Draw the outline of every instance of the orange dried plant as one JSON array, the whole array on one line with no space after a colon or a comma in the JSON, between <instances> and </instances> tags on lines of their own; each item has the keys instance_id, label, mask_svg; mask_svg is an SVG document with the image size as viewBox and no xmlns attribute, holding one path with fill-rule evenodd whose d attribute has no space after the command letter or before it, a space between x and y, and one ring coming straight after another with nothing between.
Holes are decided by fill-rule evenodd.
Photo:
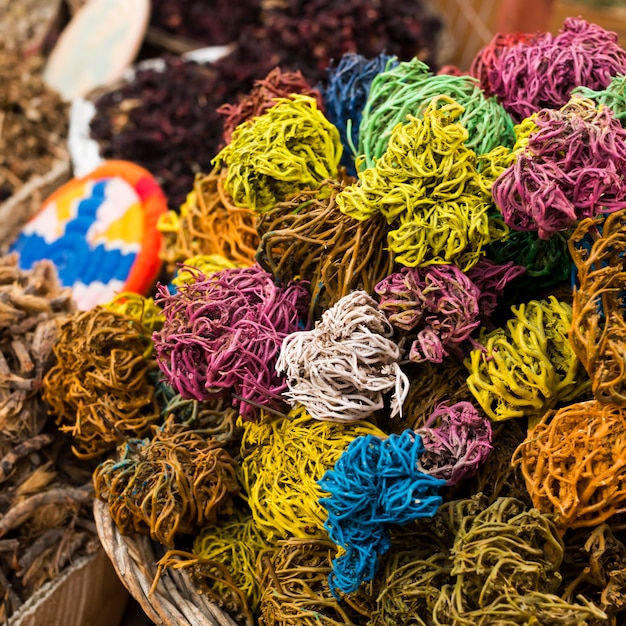
<instances>
[{"instance_id":1,"label":"orange dried plant","mask_svg":"<svg viewBox=\"0 0 626 626\"><path fill-rule=\"evenodd\" d=\"M623 357L626 352L626 320L624 316L624 308L626 297L626 210L622 210L608 216L604 221L600 218L590 218L582 220L568 241L570 252L578 271L578 288L574 291L572 323L569 334L570 343L591 378L593 394L599 401L626 405L626 362Z\"/></svg>"},{"instance_id":2,"label":"orange dried plant","mask_svg":"<svg viewBox=\"0 0 626 626\"><path fill-rule=\"evenodd\" d=\"M215 169L206 175L202 174L196 175L193 189L181 207L180 218L173 210L165 214L159 222L158 227L164 236L164 247L161 253L163 260L169 263L177 263L199 255L220 255L230 260L245 266L252 265L259 241L256 229L256 216L253 211L235 206L230 196L224 189L225 174Z\"/></svg>"},{"instance_id":3,"label":"orange dried plant","mask_svg":"<svg viewBox=\"0 0 626 626\"><path fill-rule=\"evenodd\" d=\"M566 529L595 526L603 522L615 514L626 510L626 409L616 405L601 403L595 399L566 406L556 411L548 412L517 449L512 460L513 465L520 465L533 505L542 512L554 514L555 523L562 534Z\"/></svg>"}]
</instances>

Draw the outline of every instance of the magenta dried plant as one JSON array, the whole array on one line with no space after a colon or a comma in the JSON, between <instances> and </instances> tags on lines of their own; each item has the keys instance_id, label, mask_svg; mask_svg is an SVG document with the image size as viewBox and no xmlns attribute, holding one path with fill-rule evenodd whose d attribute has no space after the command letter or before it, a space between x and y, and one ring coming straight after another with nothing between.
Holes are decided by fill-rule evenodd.
<instances>
[{"instance_id":1,"label":"magenta dried plant","mask_svg":"<svg viewBox=\"0 0 626 626\"><path fill-rule=\"evenodd\" d=\"M617 35L582 19L570 17L566 19L562 30L555 36L549 33L536 36L529 41L501 49L490 62L491 66L488 72L488 82L491 92L496 95L504 107L517 122L543 108L557 109L567 103L573 88L583 86L593 89L605 89L614 75L626 73L626 52L617 44Z\"/></svg>"},{"instance_id":2,"label":"magenta dried plant","mask_svg":"<svg viewBox=\"0 0 626 626\"><path fill-rule=\"evenodd\" d=\"M207 276L191 268L187 270L196 273L194 282L180 286L175 294L170 294L166 286L159 286L157 301L162 307L166 320L162 330L153 334L158 363L167 380L182 397L205 400L233 392L233 406L239 406L240 414L246 419L255 419L259 406L277 409L282 406L281 394L286 388L286 382L274 370L283 339L289 334L306 326L309 295L304 283L290 283L285 286L275 286L272 276L257 266L247 268L227 269Z\"/></svg>"},{"instance_id":3,"label":"magenta dried plant","mask_svg":"<svg viewBox=\"0 0 626 626\"><path fill-rule=\"evenodd\" d=\"M576 220L618 210L626 206L626 131L607 107L597 107L592 100L574 97L558 111L544 109L532 118L537 128L530 135L527 146L517 158L495 181L492 188L494 201L501 211L507 225L514 230L523 231L538 230L539 238L546 239L558 232L568 229Z\"/></svg>"},{"instance_id":4,"label":"magenta dried plant","mask_svg":"<svg viewBox=\"0 0 626 626\"><path fill-rule=\"evenodd\" d=\"M389 276L375 286L375 291L380 297L379 309L383 311L393 326L409 334L413 339L409 354L409 359L419 363L427 361L441 363L458 345L469 337L472 332L479 324L479 305L480 291L460 269L453 265L434 265L424 268L404 268L400 271Z\"/></svg>"},{"instance_id":5,"label":"magenta dried plant","mask_svg":"<svg viewBox=\"0 0 626 626\"><path fill-rule=\"evenodd\" d=\"M437 478L445 480L447 485L454 485L464 479L475 475L492 450L492 427L489 419L480 415L471 402L462 401L451 405L441 404L434 410L423 427L415 431L421 436L425 450L418 462L418 466L421 471Z\"/></svg>"},{"instance_id":6,"label":"magenta dried plant","mask_svg":"<svg viewBox=\"0 0 626 626\"><path fill-rule=\"evenodd\" d=\"M467 276L478 289L480 293L478 301L480 318L483 325L487 325L492 314L498 305L498 301L509 283L526 272L526 268L521 265L517 265L512 262L507 262L500 265L485 257L481 257L475 266L466 271Z\"/></svg>"}]
</instances>

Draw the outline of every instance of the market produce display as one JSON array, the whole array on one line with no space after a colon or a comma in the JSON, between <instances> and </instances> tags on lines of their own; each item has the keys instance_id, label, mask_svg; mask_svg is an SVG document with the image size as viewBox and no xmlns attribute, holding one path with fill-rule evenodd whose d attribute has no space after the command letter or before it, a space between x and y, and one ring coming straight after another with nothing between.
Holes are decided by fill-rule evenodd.
<instances>
[{"instance_id":1,"label":"market produce display","mask_svg":"<svg viewBox=\"0 0 626 626\"><path fill-rule=\"evenodd\" d=\"M44 424L55 422L81 473L92 476L94 493L123 537L149 536L160 576L171 569L185 574L186 592L207 597L228 621L243 626L564 626L619 626L626 618L626 421L626 312L626 132L623 127L626 56L614 35L581 19L568 18L559 34L499 35L475 57L468 74L452 69L439 73L428 55L401 55L367 47L326 59L326 38L305 19L300 25L320 46L299 74L288 66L268 68L235 102L223 91L224 66L169 59L163 71L147 70L101 99L92 129L106 137L110 149L134 147L150 184L135 185L137 196L160 180L166 197L149 223L155 235L145 245L165 263L157 285L130 279L115 296L76 311L67 292L37 297L39 269L52 282L52 265L19 270L17 256L5 260L6 345L0 353L0 382L6 382L7 448L0 472L13 479L11 460L25 445L48 446ZM55 212L27 225L15 247L30 264L28 237L47 238L42 222L65 234L84 203L85 181L73 181L64 193L49 200ZM295 2L261 3L261 17L268 31L288 37ZM23 503L10 503L0 522L0 535L18 529ZM0 584L16 609L10 566L1 560ZM83 243L98 232L98 206L75 239ZM91 496L91 489L71 485L74 515ZM351 34L349 14L356 3L340 2L333 15ZM158 602L164 587L158 577L140 582ZM167 100L168 80L180 85L176 101ZM123 214L124 205L104 190L100 195ZM194 3L177 2L166 22ZM29 426L12 422L26 413Z\"/></svg>"}]
</instances>

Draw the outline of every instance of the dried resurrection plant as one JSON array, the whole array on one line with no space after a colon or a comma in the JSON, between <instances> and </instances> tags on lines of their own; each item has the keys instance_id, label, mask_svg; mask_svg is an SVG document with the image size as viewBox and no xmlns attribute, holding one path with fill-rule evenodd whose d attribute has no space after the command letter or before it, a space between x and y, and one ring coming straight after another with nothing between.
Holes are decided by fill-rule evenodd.
<instances>
[{"instance_id":1,"label":"dried resurrection plant","mask_svg":"<svg viewBox=\"0 0 626 626\"><path fill-rule=\"evenodd\" d=\"M301 626L353 626L366 623L369 616L368 608L373 602L371 586L365 586L356 593L343 596L339 602L331 593L328 584L328 576L331 570L331 560L337 547L330 541L325 539L307 540L291 538L284 542L279 549L263 555L259 563L262 574L261 586L262 592L260 611L261 615L260 622L265 626L290 626L294 624Z\"/></svg>"},{"instance_id":2,"label":"dried resurrection plant","mask_svg":"<svg viewBox=\"0 0 626 626\"><path fill-rule=\"evenodd\" d=\"M43 382L43 398L47 402L60 425L60 430L71 434L74 440L73 451L81 458L93 458L113 449L127 436L143 436L160 417L155 398L152 373L157 369L155 360L148 357L152 344L149 331L139 322L131 317L98 307L91 310L77 313L62 325L58 342L54 346L55 364L47 373Z\"/></svg>"},{"instance_id":3,"label":"dried resurrection plant","mask_svg":"<svg viewBox=\"0 0 626 626\"><path fill-rule=\"evenodd\" d=\"M595 527L582 529L567 534L562 572L564 577L561 594L566 601L571 602L581 595L591 600L609 616L608 625L615 626L623 622L626 609L626 547L623 542L623 527L618 522L615 534L609 524L604 523Z\"/></svg>"},{"instance_id":4,"label":"dried resurrection plant","mask_svg":"<svg viewBox=\"0 0 626 626\"><path fill-rule=\"evenodd\" d=\"M320 91L311 87L300 71L282 71L280 67L276 67L264 78L255 81L254 86L247 95L242 98L235 104L224 104L216 111L223 117L224 125L224 143L228 144L231 140L233 131L239 124L263 114L269 109L276 104L277 99L286 98L293 94L302 94L314 98L319 109L323 111L322 97Z\"/></svg>"},{"instance_id":5,"label":"dried resurrection plant","mask_svg":"<svg viewBox=\"0 0 626 626\"><path fill-rule=\"evenodd\" d=\"M476 494L481 493L491 505L498 497L512 497L523 502L527 507L532 507L532 501L527 491L525 481L519 466L512 466L511 461L516 450L526 437L526 430L523 420L508 420L494 424L492 439L492 450L483 464L479 466L476 475L467 481L460 484L453 492L455 497L462 497L458 493Z\"/></svg>"},{"instance_id":6,"label":"dried resurrection plant","mask_svg":"<svg viewBox=\"0 0 626 626\"><path fill-rule=\"evenodd\" d=\"M242 442L239 478L258 529L270 541L292 537L304 538L325 537L324 523L326 518L325 512L319 500L323 493L316 483L326 471L331 469L344 451L355 438L368 434L377 437L385 437L384 432L365 420L350 424L314 420L301 406L297 406L289 413L289 418L265 419L259 424L248 422L244 424L245 432Z\"/></svg>"},{"instance_id":7,"label":"dried resurrection plant","mask_svg":"<svg viewBox=\"0 0 626 626\"><path fill-rule=\"evenodd\" d=\"M513 462L520 465L534 506L543 512L553 514L557 527L563 532L569 528L596 526L626 508L626 412L622 407L591 400L566 406L554 412L548 412L516 451Z\"/></svg>"},{"instance_id":8,"label":"dried resurrection plant","mask_svg":"<svg viewBox=\"0 0 626 626\"><path fill-rule=\"evenodd\" d=\"M194 571L192 575L196 583L201 582L202 593L207 593L219 600L231 593L231 586L228 582L211 577L203 578L207 560L212 563L218 562L226 567L241 594L245 599L250 612L257 612L259 605L261 592L257 570L257 560L261 551L270 549L270 545L256 526L254 519L249 512L239 512L233 518L213 526L206 526L194 540L193 554L198 558L192 567ZM245 614L246 609L238 611Z\"/></svg>"},{"instance_id":9,"label":"dried resurrection plant","mask_svg":"<svg viewBox=\"0 0 626 626\"><path fill-rule=\"evenodd\" d=\"M453 485L465 478L474 475L491 452L492 427L489 419L481 416L470 402L460 402L452 405L442 404L436 407L424 426L415 432L421 436L425 449L418 462L418 469L432 476L445 480L447 485Z\"/></svg>"},{"instance_id":10,"label":"dried resurrection plant","mask_svg":"<svg viewBox=\"0 0 626 626\"><path fill-rule=\"evenodd\" d=\"M477 168L476 154L465 145L469 132L459 121L464 108L448 96L439 96L431 101L424 113L423 120L409 115L406 123L394 126L385 152L372 166L358 172L359 182L344 189L336 198L341 211L359 220L366 220L379 213L384 215L391 227L388 236L388 244L397 262L410 267L453 263L465 271L477 263L486 245L504 235L508 230L502 223L488 218L491 197Z\"/></svg>"},{"instance_id":11,"label":"dried resurrection plant","mask_svg":"<svg viewBox=\"0 0 626 626\"><path fill-rule=\"evenodd\" d=\"M258 237L255 229L256 217L251 210L235 206L230 196L224 189L225 172L216 169L206 175L196 174L193 188L180 208L180 216L174 211L170 211L159 219L158 228L164 235L161 257L168 263L179 263L196 256L218 254L232 261L246 265L252 264L258 243Z\"/></svg>"},{"instance_id":12,"label":"dried resurrection plant","mask_svg":"<svg viewBox=\"0 0 626 626\"><path fill-rule=\"evenodd\" d=\"M489 626L495 623L510 624L529 624L533 623L576 626L593 623L594 619L607 617L602 611L588 602L577 604L562 600L556 593L561 582L559 570L563 557L564 547L556 527L549 517L533 509L528 510L523 503L512 498L500 498L473 517L463 519L450 553L452 566L450 583L442 587L431 618L436 626Z\"/></svg>"},{"instance_id":13,"label":"dried resurrection plant","mask_svg":"<svg viewBox=\"0 0 626 626\"><path fill-rule=\"evenodd\" d=\"M371 435L357 437L342 454L331 470L327 471L319 482L322 489L330 494L320 501L329 513L325 525L331 539L344 550L333 561L333 568L329 576L330 591L338 598L338 591L349 593L356 591L361 583L373 580L381 556L389 550L391 544L388 526L392 524L401 525L419 518L432 517L442 501L438 491L446 482L422 472L418 466L418 460L425 450L421 438L412 431L406 430L400 435L392 435L382 438Z\"/></svg>"},{"instance_id":14,"label":"dried resurrection plant","mask_svg":"<svg viewBox=\"0 0 626 626\"><path fill-rule=\"evenodd\" d=\"M624 306L626 299L626 209L609 215L603 222L600 218L582 220L569 239L570 252L576 266L578 285L574 292L573 303L573 319L569 335L572 346L590 377L594 396L602 402L626 405L626 364L624 360L626 349L626 320L624 316Z\"/></svg>"},{"instance_id":15,"label":"dried resurrection plant","mask_svg":"<svg viewBox=\"0 0 626 626\"><path fill-rule=\"evenodd\" d=\"M163 306L166 321L161 331L153 335L159 365L168 382L184 397L204 400L232 394L234 404L245 419L258 418L259 406L279 411L283 406L282 393L287 383L274 371L281 344L286 336L299 328L307 327L308 291L302 283L290 283L284 286L276 286L271 275L257 266L245 268L226 269L207 276L198 271L195 282L181 285L175 294L171 294L165 285L160 287L157 302Z\"/></svg>"},{"instance_id":16,"label":"dried resurrection plant","mask_svg":"<svg viewBox=\"0 0 626 626\"><path fill-rule=\"evenodd\" d=\"M545 239L572 226L576 220L595 216L599 213L609 213L626 207L626 184L622 174L626 166L626 131L607 107L597 107L592 100L574 97L559 110L543 109L531 118L537 129L529 136L527 147L519 153L512 164L497 178L492 187L493 198L509 228L522 231L538 230L538 236Z\"/></svg>"},{"instance_id":17,"label":"dried resurrection plant","mask_svg":"<svg viewBox=\"0 0 626 626\"><path fill-rule=\"evenodd\" d=\"M404 268L399 272L390 275L376 285L375 290L380 298L379 309L385 313L393 326L407 333L411 344L408 355L410 360L419 363L426 361L440 363L453 352L459 352L459 347L480 324L478 303L481 292L467 275L454 265L443 264L424 268Z\"/></svg>"},{"instance_id":18,"label":"dried resurrection plant","mask_svg":"<svg viewBox=\"0 0 626 626\"><path fill-rule=\"evenodd\" d=\"M289 389L284 395L292 405L300 402L315 419L350 422L365 418L384 406L383 394L393 390L391 405L392 416L402 413L402 406L408 390L409 381L398 364L401 356L400 349L390 338L394 332L385 315L376 308L376 301L364 291L354 291L340 299L333 307L325 311L313 330L293 333L284 340L276 366L278 372L285 372Z\"/></svg>"},{"instance_id":19,"label":"dried resurrection plant","mask_svg":"<svg viewBox=\"0 0 626 626\"><path fill-rule=\"evenodd\" d=\"M339 132L324 116L318 108L315 100L308 96L295 94L290 98L277 99L276 104L260 117L242 123L234 130L231 141L213 160L215 166L228 166L225 188L231 194L236 205L262 212L270 209L276 204L301 189L319 187L324 180L337 177L339 163L342 153Z\"/></svg>"},{"instance_id":20,"label":"dried resurrection plant","mask_svg":"<svg viewBox=\"0 0 626 626\"><path fill-rule=\"evenodd\" d=\"M336 203L337 194L344 188L342 184L328 182L318 191L303 191L287 201L280 203L259 218L258 230L261 240L257 256L258 262L280 282L287 282L299 278L310 281L311 297L310 315L312 320L320 317L322 313L352 291L361 289L371 294L375 285L394 270L393 255L386 246L387 226L385 219L379 215L365 221L360 221L342 214Z\"/></svg>"},{"instance_id":21,"label":"dried resurrection plant","mask_svg":"<svg viewBox=\"0 0 626 626\"><path fill-rule=\"evenodd\" d=\"M589 380L584 376L582 367L568 341L567 335L572 319L571 308L551 295L548 300L532 301L511 308L514 317L509 319L505 328L498 328L489 333L481 332L478 340L485 348L475 348L465 362L470 374L467 380L468 387L486 414L495 421L518 417L539 418L558 402L571 401L583 394L589 386Z\"/></svg>"},{"instance_id":22,"label":"dried resurrection plant","mask_svg":"<svg viewBox=\"0 0 626 626\"><path fill-rule=\"evenodd\" d=\"M191 431L180 431L170 422L162 428L154 427L152 439L133 439L120 446L120 460L108 459L98 466L93 477L97 497L108 503L112 518L123 535L137 532L150 535L153 539L171 548L177 535L188 534L216 521L218 514L232 512L232 496L239 492L236 476L236 463L229 454L214 441L206 439Z\"/></svg>"}]
</instances>

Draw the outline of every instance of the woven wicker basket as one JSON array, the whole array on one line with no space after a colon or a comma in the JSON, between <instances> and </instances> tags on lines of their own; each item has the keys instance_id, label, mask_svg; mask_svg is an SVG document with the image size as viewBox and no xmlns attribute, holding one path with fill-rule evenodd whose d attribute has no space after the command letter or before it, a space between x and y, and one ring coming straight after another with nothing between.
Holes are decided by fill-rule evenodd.
<instances>
[{"instance_id":1,"label":"woven wicker basket","mask_svg":"<svg viewBox=\"0 0 626 626\"><path fill-rule=\"evenodd\" d=\"M148 536L137 534L126 536L120 534L109 513L108 506L97 499L94 505L94 514L99 538L121 581L153 622L160 626L238 626L234 620L204 596L196 592L187 574L182 570L166 568L162 573L155 591L151 595L149 592L157 573L156 563L158 559L154 544Z\"/></svg>"}]
</instances>

